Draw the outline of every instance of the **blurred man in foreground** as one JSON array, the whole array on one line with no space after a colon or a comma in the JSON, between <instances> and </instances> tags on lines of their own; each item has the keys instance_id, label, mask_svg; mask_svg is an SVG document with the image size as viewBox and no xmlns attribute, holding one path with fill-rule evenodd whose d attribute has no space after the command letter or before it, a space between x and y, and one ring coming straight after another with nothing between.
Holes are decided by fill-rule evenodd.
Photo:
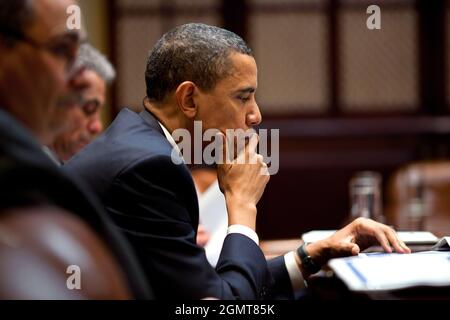
<instances>
[{"instance_id":1,"label":"blurred man in foreground","mask_svg":"<svg viewBox=\"0 0 450 320\"><path fill-rule=\"evenodd\" d=\"M81 30L67 30L67 7L75 3L69 0L1 0L0 5L0 221L2 225L0 237L0 297L14 299L95 298L99 299L137 297L152 297L151 289L139 266L134 259L133 252L121 235L113 228L109 219L85 187L73 178L61 172L41 150L41 145L52 144L56 136L68 127L67 114L78 102L78 95L73 86L74 66L80 42ZM79 266L82 276L80 290L71 290L67 285L67 268L72 265Z\"/></svg>"}]
</instances>

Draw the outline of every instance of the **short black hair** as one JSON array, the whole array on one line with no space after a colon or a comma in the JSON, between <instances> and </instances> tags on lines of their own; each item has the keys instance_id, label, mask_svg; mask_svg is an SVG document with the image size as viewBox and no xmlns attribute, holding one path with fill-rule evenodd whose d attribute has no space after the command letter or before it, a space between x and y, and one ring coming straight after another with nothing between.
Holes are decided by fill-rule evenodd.
<instances>
[{"instance_id":1,"label":"short black hair","mask_svg":"<svg viewBox=\"0 0 450 320\"><path fill-rule=\"evenodd\" d=\"M0 0L0 36L7 40L9 43L13 43L15 38L16 39L22 35L27 27L31 24L34 16L33 5L33 0Z\"/></svg>"},{"instance_id":2,"label":"short black hair","mask_svg":"<svg viewBox=\"0 0 450 320\"><path fill-rule=\"evenodd\" d=\"M149 54L145 76L147 91L147 96L151 101L162 102L169 93L176 89L178 85L185 81L192 81L203 90L207 91L215 87L216 83L229 74L231 66L230 54L234 52L252 56L252 51L241 37L230 31L218 27L197 23L190 23L175 28L164 35L156 44Z\"/></svg>"}]
</instances>

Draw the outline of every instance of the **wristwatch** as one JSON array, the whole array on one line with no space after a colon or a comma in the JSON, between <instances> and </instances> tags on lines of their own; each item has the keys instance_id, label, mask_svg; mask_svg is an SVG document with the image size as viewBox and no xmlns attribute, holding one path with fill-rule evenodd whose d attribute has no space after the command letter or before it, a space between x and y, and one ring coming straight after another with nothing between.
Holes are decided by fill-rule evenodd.
<instances>
[{"instance_id":1,"label":"wristwatch","mask_svg":"<svg viewBox=\"0 0 450 320\"><path fill-rule=\"evenodd\" d=\"M303 266L308 273L313 274L318 273L316 272L320 271L321 267L314 263L311 257L307 251L306 248L306 244L303 244L297 249L297 253L301 261Z\"/></svg>"}]
</instances>

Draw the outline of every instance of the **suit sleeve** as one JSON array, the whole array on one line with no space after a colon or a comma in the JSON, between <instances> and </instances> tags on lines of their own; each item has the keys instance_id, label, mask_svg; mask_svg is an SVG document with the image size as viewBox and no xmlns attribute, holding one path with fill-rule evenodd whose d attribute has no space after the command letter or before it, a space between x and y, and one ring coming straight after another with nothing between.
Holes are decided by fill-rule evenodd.
<instances>
[{"instance_id":1,"label":"suit sleeve","mask_svg":"<svg viewBox=\"0 0 450 320\"><path fill-rule=\"evenodd\" d=\"M288 272L286 268L284 256L280 256L275 258L268 261L268 266L274 280L274 284L271 288L269 297L272 299L281 300L289 300L294 299L294 294L290 278Z\"/></svg>"},{"instance_id":2,"label":"suit sleeve","mask_svg":"<svg viewBox=\"0 0 450 320\"><path fill-rule=\"evenodd\" d=\"M175 166L169 157L158 156L136 163L118 175L114 181L105 203L116 224L132 243L146 272L150 278L157 298L168 299L199 299L207 297L213 297L221 299L259 299L265 297L272 279L262 252L252 240L241 234L231 234L225 239L223 248L216 270L209 265L204 250L195 243L198 220L198 206L195 192L189 172L184 166Z\"/></svg>"}]
</instances>

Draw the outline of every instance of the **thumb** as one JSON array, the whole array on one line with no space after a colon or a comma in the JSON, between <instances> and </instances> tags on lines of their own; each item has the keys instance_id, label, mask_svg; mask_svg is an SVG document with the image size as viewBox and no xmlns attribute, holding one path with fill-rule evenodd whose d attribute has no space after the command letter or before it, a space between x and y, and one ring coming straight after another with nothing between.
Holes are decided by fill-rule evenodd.
<instances>
[{"instance_id":1,"label":"thumb","mask_svg":"<svg viewBox=\"0 0 450 320\"><path fill-rule=\"evenodd\" d=\"M352 255L358 255L360 252L360 248L357 244L353 243L351 243L352 249L351 247L351 251L350 251Z\"/></svg>"},{"instance_id":2,"label":"thumb","mask_svg":"<svg viewBox=\"0 0 450 320\"><path fill-rule=\"evenodd\" d=\"M354 243L348 242L341 242L340 246L341 252L343 256L358 255L360 251L360 249L358 245Z\"/></svg>"}]
</instances>

